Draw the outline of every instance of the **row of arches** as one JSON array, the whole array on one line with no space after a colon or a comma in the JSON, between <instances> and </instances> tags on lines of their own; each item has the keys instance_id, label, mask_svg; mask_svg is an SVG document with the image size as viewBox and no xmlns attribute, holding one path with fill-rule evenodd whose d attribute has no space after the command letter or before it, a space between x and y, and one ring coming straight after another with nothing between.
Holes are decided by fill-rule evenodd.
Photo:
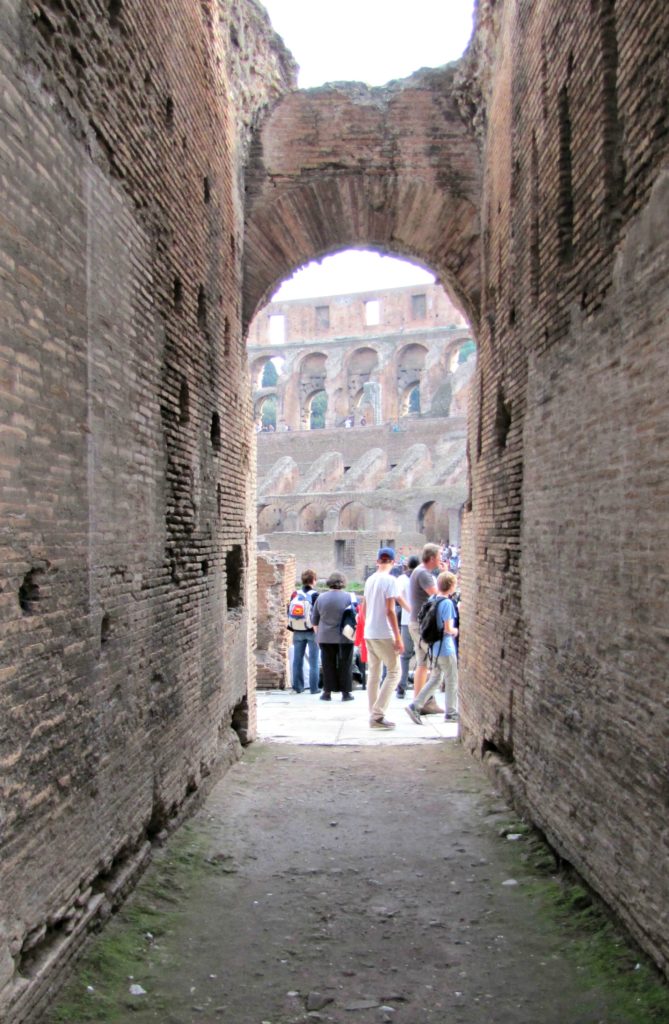
<instances>
[{"instance_id":1,"label":"row of arches","mask_svg":"<svg viewBox=\"0 0 669 1024\"><path fill-rule=\"evenodd\" d=\"M277 532L307 532L311 533L364 531L373 528L373 511L360 501L349 501L338 510L319 502L308 502L299 509L290 509L277 503L262 506L258 513L258 533L262 535ZM430 500L423 503L417 511L415 521L418 532L423 533L428 541L448 541L448 512L437 500Z\"/></svg>"},{"instance_id":2,"label":"row of arches","mask_svg":"<svg viewBox=\"0 0 669 1024\"><path fill-rule=\"evenodd\" d=\"M378 349L370 345L362 345L343 355L342 365L351 391L358 391L365 382L369 381L380 365L382 356ZM258 355L250 364L251 382L254 390L276 385L287 364L286 356L279 351ZM398 375L403 376L415 374L424 369L429 352L429 346L418 342L411 342L397 349L392 358ZM318 349L312 349L296 360L292 372L305 379L325 376L327 372L328 353ZM456 346L451 346L445 354L443 369L454 369L464 349L464 359L473 346L473 341L467 338Z\"/></svg>"},{"instance_id":3,"label":"row of arches","mask_svg":"<svg viewBox=\"0 0 669 1024\"><path fill-rule=\"evenodd\" d=\"M279 417L279 406L276 391L261 395L254 401L254 418L258 429L262 431L274 431L284 426ZM325 428L328 405L327 391L319 390L308 396L304 403L301 418L301 428L311 430ZM348 427L359 425L373 424L377 422L375 406L361 389L350 404L350 412L337 425ZM405 388L404 393L400 395L400 418L421 413L420 383L413 383Z\"/></svg>"},{"instance_id":4,"label":"row of arches","mask_svg":"<svg viewBox=\"0 0 669 1024\"><path fill-rule=\"evenodd\" d=\"M441 400L445 381L474 351L474 342L465 336L457 345L445 346L437 354L426 344L410 343L393 352L389 358L372 346L358 346L340 361L319 350L306 352L291 365L281 353L266 353L251 359L250 369L254 400L254 413L257 429L269 430L292 429L318 429L325 426L353 426L377 423L430 411L432 399ZM439 414L449 413L440 407Z\"/></svg>"}]
</instances>

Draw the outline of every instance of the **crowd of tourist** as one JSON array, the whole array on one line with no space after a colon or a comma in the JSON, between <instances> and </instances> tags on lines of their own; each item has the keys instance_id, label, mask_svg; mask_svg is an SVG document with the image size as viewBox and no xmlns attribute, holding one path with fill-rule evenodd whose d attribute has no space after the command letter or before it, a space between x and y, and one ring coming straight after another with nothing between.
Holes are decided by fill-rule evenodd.
<instances>
[{"instance_id":1,"label":"crowd of tourist","mask_svg":"<svg viewBox=\"0 0 669 1024\"><path fill-rule=\"evenodd\" d=\"M390 730L396 725L386 717L393 693L403 699L413 681L413 695L405 710L411 721L420 726L424 714L443 714L447 721L458 721L458 574L461 556L456 546L427 543L419 556L384 545L378 550L375 568L365 581L363 597L347 591L345 575L337 571L330 573L323 591L316 590L317 572L309 568L301 574L301 587L293 592L288 609L288 628L293 632L292 665L292 688L295 693L305 692L305 654L308 662L308 691L326 702L339 692L343 701L353 700L353 679L356 674L366 690L370 728ZM445 693L445 708L440 707L435 696L440 689Z\"/></svg>"}]
</instances>

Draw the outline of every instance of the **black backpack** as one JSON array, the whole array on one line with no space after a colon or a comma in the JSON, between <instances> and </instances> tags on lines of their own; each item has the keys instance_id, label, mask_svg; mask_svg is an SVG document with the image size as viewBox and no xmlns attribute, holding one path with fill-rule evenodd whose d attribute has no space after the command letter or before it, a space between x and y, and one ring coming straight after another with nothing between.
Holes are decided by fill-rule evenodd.
<instances>
[{"instance_id":1,"label":"black backpack","mask_svg":"<svg viewBox=\"0 0 669 1024\"><path fill-rule=\"evenodd\" d=\"M434 595L425 602L418 615L418 620L420 636L423 642L430 647L443 639L443 629L438 626L437 611L440 604L446 598Z\"/></svg>"}]
</instances>

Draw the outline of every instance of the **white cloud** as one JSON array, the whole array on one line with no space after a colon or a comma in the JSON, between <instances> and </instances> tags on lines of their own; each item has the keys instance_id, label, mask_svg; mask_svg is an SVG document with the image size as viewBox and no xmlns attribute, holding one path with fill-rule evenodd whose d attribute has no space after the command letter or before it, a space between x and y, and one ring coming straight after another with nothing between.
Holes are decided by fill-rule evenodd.
<instances>
[{"instance_id":1,"label":"white cloud","mask_svg":"<svg viewBox=\"0 0 669 1024\"><path fill-rule=\"evenodd\" d=\"M437 67L458 59L466 47L472 31L473 0L380 0L264 0L264 4L276 29L300 65L299 85L303 88L315 87L329 81L363 81L370 85L381 85L391 80L408 76L421 67Z\"/></svg>"}]
</instances>

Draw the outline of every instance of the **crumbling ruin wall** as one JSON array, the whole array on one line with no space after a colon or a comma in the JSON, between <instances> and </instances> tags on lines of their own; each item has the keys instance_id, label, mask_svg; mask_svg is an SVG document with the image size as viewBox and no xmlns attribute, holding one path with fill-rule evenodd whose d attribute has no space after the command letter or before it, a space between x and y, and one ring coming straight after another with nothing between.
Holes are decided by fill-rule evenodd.
<instances>
[{"instance_id":1,"label":"crumbling ruin wall","mask_svg":"<svg viewBox=\"0 0 669 1024\"><path fill-rule=\"evenodd\" d=\"M4 790L0 940L0 1007L9 1020L23 1021L50 980L49 967L71 953L92 917L107 913L155 834L231 748L230 727L252 732L253 469L241 330L242 199L239 173L258 106L278 98L292 77L291 63L250 0L221 4L149 0L3 0L0 51L4 111L2 148L3 210L2 480L0 760ZM471 486L462 645L463 732L470 749L506 760L523 801L557 846L615 906L661 965L669 963L667 862L666 511L660 502L667 464L668 77L666 69L669 8L664 0L479 0L477 38L463 66L425 72L380 91L355 85L326 88L275 103L250 144L245 236L244 323L288 271L314 256L358 243L413 256L435 270L478 332L479 360L470 435Z\"/></svg>"},{"instance_id":2,"label":"crumbling ruin wall","mask_svg":"<svg viewBox=\"0 0 669 1024\"><path fill-rule=\"evenodd\" d=\"M462 705L465 741L476 753L492 752L513 768L517 796L557 847L612 904L665 971L669 964L668 819L666 630L669 529L663 492L667 466L669 344L669 200L667 43L669 39L669 7L661 0L615 0L482 3L476 45L460 80L483 146L485 172L481 212L484 268L474 409L470 420L471 510L467 513L462 643Z\"/></svg>"},{"instance_id":3,"label":"crumbling ruin wall","mask_svg":"<svg viewBox=\"0 0 669 1024\"><path fill-rule=\"evenodd\" d=\"M273 479L275 489L260 488L258 506L258 533L272 550L295 552L297 574L311 567L324 579L334 569L342 570L349 581L363 581L367 569L374 564L380 542L392 543L405 554L419 554L426 540L459 543L461 509L467 496L466 425L464 418L406 418L399 430L389 425L258 434L258 479ZM285 486L272 474L276 467L287 465ZM329 480L322 471L325 466L339 469Z\"/></svg>"},{"instance_id":4,"label":"crumbling ruin wall","mask_svg":"<svg viewBox=\"0 0 669 1024\"><path fill-rule=\"evenodd\" d=\"M291 554L276 552L260 551L257 556L257 641L256 645L257 689L286 689L289 684L289 644L290 634L286 627L286 610L295 585L296 575L295 557Z\"/></svg>"},{"instance_id":5,"label":"crumbling ruin wall","mask_svg":"<svg viewBox=\"0 0 669 1024\"><path fill-rule=\"evenodd\" d=\"M94 920L106 916L148 854L150 841L170 820L249 733L248 699L254 686L255 504L249 393L240 315L242 216L239 170L246 147L245 131L258 109L291 83L295 69L257 5L243 0L222 4L136 0L100 4L89 0L4 0L0 41L3 112L2 302L3 336L0 352L2 510L0 732L3 810L0 867L0 1018L19 1022L29 1015ZM234 71L236 102L231 99L229 73Z\"/></svg>"}]
</instances>

